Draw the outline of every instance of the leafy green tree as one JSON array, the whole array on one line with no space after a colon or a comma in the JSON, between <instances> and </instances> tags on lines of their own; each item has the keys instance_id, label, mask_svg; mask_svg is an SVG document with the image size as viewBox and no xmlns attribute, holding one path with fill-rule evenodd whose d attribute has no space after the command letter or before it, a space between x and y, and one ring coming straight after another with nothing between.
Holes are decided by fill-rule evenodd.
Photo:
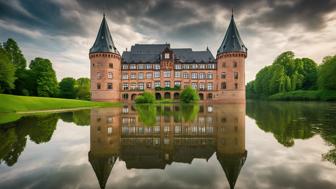
<instances>
[{"instance_id":1,"label":"leafy green tree","mask_svg":"<svg viewBox=\"0 0 336 189\"><path fill-rule=\"evenodd\" d=\"M180 98L182 102L187 103L194 102L199 100L199 94L198 96L197 91L190 86L187 86L182 92Z\"/></svg>"},{"instance_id":2,"label":"leafy green tree","mask_svg":"<svg viewBox=\"0 0 336 189\"><path fill-rule=\"evenodd\" d=\"M85 100L90 100L90 79L88 78L79 78L79 80L78 78L76 82L77 84L77 98Z\"/></svg>"},{"instance_id":3,"label":"leafy green tree","mask_svg":"<svg viewBox=\"0 0 336 189\"><path fill-rule=\"evenodd\" d=\"M52 67L52 63L47 59L40 58L36 58L30 62L29 68L31 69L34 82L34 91L35 89L37 95L39 96L50 97L54 97L57 95L58 91L58 85L55 72Z\"/></svg>"},{"instance_id":4,"label":"leafy green tree","mask_svg":"<svg viewBox=\"0 0 336 189\"><path fill-rule=\"evenodd\" d=\"M0 92L6 92L14 88L14 82L16 78L15 75L15 66L12 64L11 63L7 53L4 49L0 48Z\"/></svg>"},{"instance_id":5,"label":"leafy green tree","mask_svg":"<svg viewBox=\"0 0 336 189\"><path fill-rule=\"evenodd\" d=\"M7 52L9 56L10 60L15 66L17 70L21 70L26 68L26 60L23 55L19 47L16 42L16 41L11 38L9 38L4 44L3 46L4 48Z\"/></svg>"},{"instance_id":6,"label":"leafy green tree","mask_svg":"<svg viewBox=\"0 0 336 189\"><path fill-rule=\"evenodd\" d=\"M336 55L334 56L325 57L323 60L323 63L319 66L318 75L318 85L320 89L331 90L336 90Z\"/></svg>"},{"instance_id":7,"label":"leafy green tree","mask_svg":"<svg viewBox=\"0 0 336 189\"><path fill-rule=\"evenodd\" d=\"M137 104L141 104L146 103L151 104L155 102L155 97L152 93L148 92L144 92L144 93L136 97L135 102Z\"/></svg>"},{"instance_id":8,"label":"leafy green tree","mask_svg":"<svg viewBox=\"0 0 336 189\"><path fill-rule=\"evenodd\" d=\"M59 84L59 96L63 98L75 99L77 95L76 84L76 80L74 78L68 77L67 78L63 78Z\"/></svg>"}]
</instances>

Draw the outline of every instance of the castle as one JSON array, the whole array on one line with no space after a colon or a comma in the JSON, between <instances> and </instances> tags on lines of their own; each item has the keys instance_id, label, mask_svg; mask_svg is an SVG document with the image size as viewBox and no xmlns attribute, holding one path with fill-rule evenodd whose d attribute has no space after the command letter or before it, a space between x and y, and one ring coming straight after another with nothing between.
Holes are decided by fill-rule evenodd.
<instances>
[{"instance_id":1,"label":"castle","mask_svg":"<svg viewBox=\"0 0 336 189\"><path fill-rule=\"evenodd\" d=\"M201 101L221 102L230 103L245 103L245 60L247 56L247 49L241 39L235 23L233 15L224 38L217 52L216 59L212 54L208 48L204 51L194 51L190 48L171 48L169 44L136 44L132 46L130 51L124 51L121 55L115 46L104 15L95 42L89 52L90 64L91 90L91 99L94 101L130 102L134 100L136 96L143 93L143 91L152 91L155 95L156 99L179 99L181 91L187 86L191 86L197 90Z\"/></svg>"}]
</instances>

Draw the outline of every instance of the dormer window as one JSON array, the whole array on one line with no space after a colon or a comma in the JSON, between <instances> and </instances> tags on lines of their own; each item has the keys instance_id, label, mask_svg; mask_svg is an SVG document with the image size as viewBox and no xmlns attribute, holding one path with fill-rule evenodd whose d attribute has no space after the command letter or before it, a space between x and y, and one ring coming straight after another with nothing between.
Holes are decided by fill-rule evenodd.
<instances>
[{"instance_id":1,"label":"dormer window","mask_svg":"<svg viewBox=\"0 0 336 189\"><path fill-rule=\"evenodd\" d=\"M170 58L170 54L169 53L165 53L164 56L165 59L169 59Z\"/></svg>"}]
</instances>

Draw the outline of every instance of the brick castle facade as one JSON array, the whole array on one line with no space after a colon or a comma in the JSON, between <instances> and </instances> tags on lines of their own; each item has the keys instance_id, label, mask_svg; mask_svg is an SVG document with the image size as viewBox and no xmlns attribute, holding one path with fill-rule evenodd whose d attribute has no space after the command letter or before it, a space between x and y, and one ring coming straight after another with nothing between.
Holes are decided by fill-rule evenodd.
<instances>
[{"instance_id":1,"label":"brick castle facade","mask_svg":"<svg viewBox=\"0 0 336 189\"><path fill-rule=\"evenodd\" d=\"M115 46L107 24L105 16L104 16L101 24L94 44L89 53L90 61L91 93L91 99L95 101L117 101L130 102L134 100L136 96L146 91L150 91L154 93L157 99L178 99L182 90L187 86L191 86L198 91L201 101L221 102L230 103L245 103L245 60L247 56L247 49L241 39L232 14L231 20L222 43L217 52L216 59L212 54L208 48L204 51L194 51L190 48L171 48L169 44L136 44L132 46L130 51L124 51L121 55Z\"/></svg>"}]
</instances>

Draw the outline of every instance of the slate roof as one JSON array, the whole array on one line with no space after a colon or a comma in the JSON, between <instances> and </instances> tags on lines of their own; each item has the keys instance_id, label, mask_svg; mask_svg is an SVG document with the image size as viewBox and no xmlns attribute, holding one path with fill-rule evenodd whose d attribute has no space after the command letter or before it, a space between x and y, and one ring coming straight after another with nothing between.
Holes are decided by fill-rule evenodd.
<instances>
[{"instance_id":1,"label":"slate roof","mask_svg":"<svg viewBox=\"0 0 336 189\"><path fill-rule=\"evenodd\" d=\"M170 48L170 44L136 44L131 47L131 51L125 51L122 55L123 63L156 63L160 62L160 56L161 52L167 48ZM174 48L170 50L172 50L175 56L175 59L183 63L192 62L202 62L206 63L210 61L210 62L214 62L215 60L214 56L212 54L208 49L204 51L194 51L190 48Z\"/></svg>"},{"instance_id":2,"label":"slate roof","mask_svg":"<svg viewBox=\"0 0 336 189\"><path fill-rule=\"evenodd\" d=\"M115 46L107 23L104 15L103 19L100 26L96 39L94 45L90 49L90 53L95 53L108 52L120 54Z\"/></svg>"},{"instance_id":3,"label":"slate roof","mask_svg":"<svg viewBox=\"0 0 336 189\"><path fill-rule=\"evenodd\" d=\"M247 49L243 43L243 42L240 36L234 20L233 13L231 19L231 20L224 38L222 43L217 52L217 54L228 52L242 52L247 53Z\"/></svg>"}]
</instances>

